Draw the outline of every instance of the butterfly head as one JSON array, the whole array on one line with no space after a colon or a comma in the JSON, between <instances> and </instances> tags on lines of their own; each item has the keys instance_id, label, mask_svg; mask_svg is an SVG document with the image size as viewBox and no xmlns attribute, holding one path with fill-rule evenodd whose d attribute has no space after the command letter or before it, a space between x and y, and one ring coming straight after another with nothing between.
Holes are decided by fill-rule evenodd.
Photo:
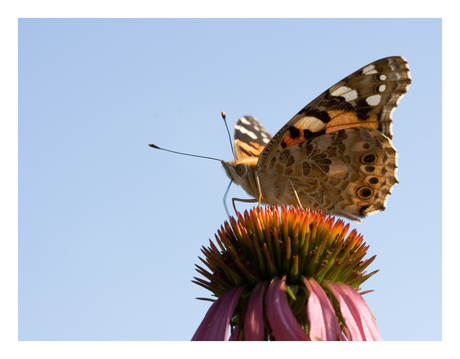
<instances>
[{"instance_id":1,"label":"butterfly head","mask_svg":"<svg viewBox=\"0 0 460 359\"><path fill-rule=\"evenodd\" d=\"M241 185L242 181L247 177L248 171L248 167L243 163L238 163L238 161L233 161L229 162L225 161L221 161L222 164L229 178L235 183L239 185Z\"/></svg>"},{"instance_id":2,"label":"butterfly head","mask_svg":"<svg viewBox=\"0 0 460 359\"><path fill-rule=\"evenodd\" d=\"M229 162L225 161L221 161L222 164L228 176L234 183L239 185L243 187L249 194L255 196L258 192L256 183L255 179L256 175L257 163L257 158L248 158L241 160L237 160Z\"/></svg>"}]
</instances>

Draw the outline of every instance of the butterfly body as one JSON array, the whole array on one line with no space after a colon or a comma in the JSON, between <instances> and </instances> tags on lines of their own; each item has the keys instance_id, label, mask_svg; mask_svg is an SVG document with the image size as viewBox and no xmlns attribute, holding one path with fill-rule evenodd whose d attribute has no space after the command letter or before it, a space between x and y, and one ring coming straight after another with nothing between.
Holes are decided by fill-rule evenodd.
<instances>
[{"instance_id":1,"label":"butterfly body","mask_svg":"<svg viewBox=\"0 0 460 359\"><path fill-rule=\"evenodd\" d=\"M231 162L221 161L228 175L235 183L240 185L256 200L269 205L299 205L357 221L370 214L384 210L393 185L396 184L397 153L392 144L392 113L411 82L407 63L403 57L390 57L379 60L360 69L330 88L300 111L272 138L254 117L247 116L241 117L235 127L235 160Z\"/></svg>"}]
</instances>

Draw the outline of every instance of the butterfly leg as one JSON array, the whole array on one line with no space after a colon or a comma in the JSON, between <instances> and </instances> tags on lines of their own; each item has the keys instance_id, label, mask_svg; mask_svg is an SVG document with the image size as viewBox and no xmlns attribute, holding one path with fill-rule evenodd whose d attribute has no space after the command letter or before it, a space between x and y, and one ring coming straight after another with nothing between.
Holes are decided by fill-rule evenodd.
<instances>
[{"instance_id":1,"label":"butterfly leg","mask_svg":"<svg viewBox=\"0 0 460 359\"><path fill-rule=\"evenodd\" d=\"M247 203L251 203L258 202L258 200L254 198L255 199L246 199L232 198L232 202L234 210L235 210L235 214L237 213L236 204L235 206L235 201L245 202Z\"/></svg>"},{"instance_id":2,"label":"butterfly leg","mask_svg":"<svg viewBox=\"0 0 460 359\"><path fill-rule=\"evenodd\" d=\"M255 173L255 177L257 185L258 191L258 198L248 199L246 199L232 198L232 202L235 213L235 214L238 213L235 203L237 201L243 202L250 203L258 202L258 207L260 210L260 207L262 199L262 194L259 177L258 178L257 170ZM225 205L225 198L228 191L227 187L227 191L224 197L224 207ZM227 213L228 215L228 210Z\"/></svg>"},{"instance_id":3,"label":"butterfly leg","mask_svg":"<svg viewBox=\"0 0 460 359\"><path fill-rule=\"evenodd\" d=\"M301 203L296 190L291 180L289 179L288 178L289 183L290 183L295 195L297 202L301 209L302 208L303 210L303 207Z\"/></svg>"},{"instance_id":4,"label":"butterfly leg","mask_svg":"<svg viewBox=\"0 0 460 359\"><path fill-rule=\"evenodd\" d=\"M257 184L259 194L257 202L258 202L258 209L260 209L261 202L262 198L262 193L259 179L257 171L255 172L255 176Z\"/></svg>"},{"instance_id":5,"label":"butterfly leg","mask_svg":"<svg viewBox=\"0 0 460 359\"><path fill-rule=\"evenodd\" d=\"M226 201L227 195L229 191L230 187L233 182L233 180L231 180L224 195L223 200L224 207L228 217L230 217L230 216L227 206Z\"/></svg>"}]
</instances>

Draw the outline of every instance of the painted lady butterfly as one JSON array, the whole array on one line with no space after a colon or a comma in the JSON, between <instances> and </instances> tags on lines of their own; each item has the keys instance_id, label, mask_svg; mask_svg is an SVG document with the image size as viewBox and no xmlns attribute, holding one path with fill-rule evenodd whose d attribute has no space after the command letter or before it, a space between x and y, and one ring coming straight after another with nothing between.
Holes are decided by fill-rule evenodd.
<instances>
[{"instance_id":1,"label":"painted lady butterfly","mask_svg":"<svg viewBox=\"0 0 460 359\"><path fill-rule=\"evenodd\" d=\"M241 117L235 126L234 143L235 160L230 162L221 161L229 178L255 199L248 200L232 199L247 202L256 202L272 205L299 205L357 221L373 213L383 211L394 184L398 183L396 176L397 162L397 153L392 144L392 113L407 90L411 82L407 61L402 57L387 57L374 62L353 73L327 90L300 111L272 138L256 119L249 116Z\"/></svg>"}]
</instances>

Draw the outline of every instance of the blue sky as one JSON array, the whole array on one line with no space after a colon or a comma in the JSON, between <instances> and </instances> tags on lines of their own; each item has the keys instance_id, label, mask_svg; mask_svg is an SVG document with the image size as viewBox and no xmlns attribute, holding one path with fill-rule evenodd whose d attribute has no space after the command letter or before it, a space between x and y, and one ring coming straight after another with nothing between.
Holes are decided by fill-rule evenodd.
<instances>
[{"instance_id":1,"label":"blue sky","mask_svg":"<svg viewBox=\"0 0 460 359\"><path fill-rule=\"evenodd\" d=\"M394 189L385 212L366 218L362 224L352 224L370 245L369 256L378 255L369 270L381 270L362 287L376 291L364 297L376 318L382 338L391 341L442 340L441 203L442 56L441 19L246 19L20 19L18 36L19 96L19 279L18 306L19 340L75 340L186 341L191 338L210 304L193 298L210 297L210 293L192 283L201 249L227 218L221 200L229 182L220 163L157 151L146 146L152 142L162 147L229 160L233 157L219 112L225 111L231 131L239 115L254 115L272 135L311 100L339 80L372 61L391 55L402 55L408 60L413 83L394 113L393 142L399 153L398 184ZM233 185L229 197L248 197L241 189ZM239 209L252 207L240 204Z\"/></svg>"}]
</instances>

